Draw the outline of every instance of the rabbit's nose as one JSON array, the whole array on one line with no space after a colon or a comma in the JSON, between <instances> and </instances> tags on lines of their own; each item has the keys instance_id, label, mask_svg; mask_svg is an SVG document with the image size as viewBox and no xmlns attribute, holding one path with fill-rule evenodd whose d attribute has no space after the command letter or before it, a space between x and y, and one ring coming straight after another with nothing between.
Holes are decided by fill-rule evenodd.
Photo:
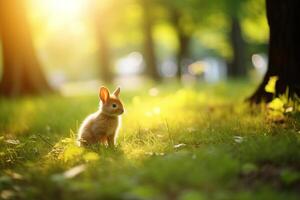
<instances>
[{"instance_id":1,"label":"rabbit's nose","mask_svg":"<svg viewBox=\"0 0 300 200\"><path fill-rule=\"evenodd\" d=\"M121 108L120 112L121 110L121 114L124 113L124 108Z\"/></svg>"}]
</instances>

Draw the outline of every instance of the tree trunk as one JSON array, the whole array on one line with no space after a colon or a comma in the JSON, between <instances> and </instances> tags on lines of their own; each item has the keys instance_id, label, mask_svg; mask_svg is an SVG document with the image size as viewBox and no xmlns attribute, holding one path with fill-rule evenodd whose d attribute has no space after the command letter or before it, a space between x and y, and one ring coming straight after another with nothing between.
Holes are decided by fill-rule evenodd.
<instances>
[{"instance_id":1,"label":"tree trunk","mask_svg":"<svg viewBox=\"0 0 300 200\"><path fill-rule=\"evenodd\" d=\"M43 73L35 53L27 19L24 1L18 0L10 0L8 1L0 1L0 36L2 45L3 61L2 78L0 84L0 95L7 96L17 96L31 94L39 94L51 91L51 89Z\"/></svg>"},{"instance_id":2,"label":"tree trunk","mask_svg":"<svg viewBox=\"0 0 300 200\"><path fill-rule=\"evenodd\" d=\"M188 57L189 51L189 47L190 37L185 34L181 32L178 33L179 44L179 48L177 54L177 67L178 65L177 78L180 79L181 79L182 75L185 70L185 66L186 67L184 62Z\"/></svg>"},{"instance_id":3,"label":"tree trunk","mask_svg":"<svg viewBox=\"0 0 300 200\"><path fill-rule=\"evenodd\" d=\"M110 54L110 49L107 34L105 30L99 30L103 28L103 26L101 27L100 25L98 32L99 51L100 59L100 67L101 79L107 84L109 84L113 82L113 77L111 61Z\"/></svg>"},{"instance_id":4,"label":"tree trunk","mask_svg":"<svg viewBox=\"0 0 300 200\"><path fill-rule=\"evenodd\" d=\"M290 98L293 98L295 94L300 95L300 30L298 26L300 21L300 15L299 8L300 4L299 1L293 0L266 0L267 17L270 29L269 46L269 58L268 69L264 78L261 84L251 97L248 100L252 103L259 103L263 101L269 102L273 99L273 95L265 91L265 87L271 76L277 76L278 80L276 83L276 89L275 96L285 93L288 88Z\"/></svg>"},{"instance_id":5,"label":"tree trunk","mask_svg":"<svg viewBox=\"0 0 300 200\"><path fill-rule=\"evenodd\" d=\"M149 6L150 6L151 2L148 0L141 0L142 8L143 6L144 16L143 22L144 28L143 26L144 36L144 54L146 66L146 72L150 78L151 78L156 81L160 81L160 77L156 63L156 59L154 43L152 35L153 30L152 32L153 23Z\"/></svg>"},{"instance_id":6,"label":"tree trunk","mask_svg":"<svg viewBox=\"0 0 300 200\"><path fill-rule=\"evenodd\" d=\"M94 21L96 37L97 37L98 47L98 51L97 51L99 59L99 69L100 79L106 84L111 84L113 81L113 73L111 59L111 51L109 39L109 30L111 30L111 25L112 21L111 19L107 19L107 17L111 11L110 4L109 6L105 6L101 5L101 2L95 1L90 4L91 8L92 20Z\"/></svg>"},{"instance_id":7,"label":"tree trunk","mask_svg":"<svg viewBox=\"0 0 300 200\"><path fill-rule=\"evenodd\" d=\"M243 38L239 19L236 17L231 17L231 31L230 36L231 44L233 51L233 56L232 61L229 66L229 76L234 77L242 77L246 76L247 72L245 61L245 42Z\"/></svg>"},{"instance_id":8,"label":"tree trunk","mask_svg":"<svg viewBox=\"0 0 300 200\"><path fill-rule=\"evenodd\" d=\"M174 9L173 8L172 15L172 22L177 34L179 46L178 49L176 56L177 68L177 73L176 75L179 80L181 79L184 69L184 61L189 55L189 44L191 37L186 34L182 28L180 24L180 16L178 12Z\"/></svg>"}]
</instances>

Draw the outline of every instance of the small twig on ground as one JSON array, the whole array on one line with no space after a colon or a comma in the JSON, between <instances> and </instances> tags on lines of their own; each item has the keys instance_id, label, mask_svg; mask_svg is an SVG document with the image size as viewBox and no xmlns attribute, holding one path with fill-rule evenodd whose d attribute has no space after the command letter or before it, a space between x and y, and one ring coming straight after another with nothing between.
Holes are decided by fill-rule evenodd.
<instances>
[{"instance_id":1,"label":"small twig on ground","mask_svg":"<svg viewBox=\"0 0 300 200\"><path fill-rule=\"evenodd\" d=\"M50 146L52 148L55 146L52 144L40 135L39 134L35 134L40 137L40 139Z\"/></svg>"}]
</instances>

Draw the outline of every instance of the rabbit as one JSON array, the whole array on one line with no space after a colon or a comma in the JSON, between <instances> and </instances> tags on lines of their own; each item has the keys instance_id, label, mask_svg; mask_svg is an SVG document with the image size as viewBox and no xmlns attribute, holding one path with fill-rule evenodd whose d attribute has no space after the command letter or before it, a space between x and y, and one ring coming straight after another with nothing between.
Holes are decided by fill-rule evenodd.
<instances>
[{"instance_id":1,"label":"rabbit","mask_svg":"<svg viewBox=\"0 0 300 200\"><path fill-rule=\"evenodd\" d=\"M116 140L121 121L121 116L124 112L124 108L122 103L119 98L120 90L120 86L112 93L112 96L107 88L102 86L99 91L100 102L100 106L98 111L90 115L84 120L79 129L78 134L78 142L79 146L86 146L91 144L100 143L107 145L110 147L114 147L116 144Z\"/></svg>"}]
</instances>

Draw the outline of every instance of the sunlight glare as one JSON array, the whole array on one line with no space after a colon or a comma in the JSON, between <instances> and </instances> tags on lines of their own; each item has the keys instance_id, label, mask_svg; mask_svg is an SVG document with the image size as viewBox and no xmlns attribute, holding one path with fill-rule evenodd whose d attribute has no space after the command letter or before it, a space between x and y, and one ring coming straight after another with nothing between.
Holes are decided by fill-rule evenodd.
<instances>
[{"instance_id":1,"label":"sunlight glare","mask_svg":"<svg viewBox=\"0 0 300 200\"><path fill-rule=\"evenodd\" d=\"M71 15L72 15L76 14L80 12L83 5L84 0L48 0L47 2L46 0L44 4L49 8L47 9L52 10L60 14Z\"/></svg>"}]
</instances>

